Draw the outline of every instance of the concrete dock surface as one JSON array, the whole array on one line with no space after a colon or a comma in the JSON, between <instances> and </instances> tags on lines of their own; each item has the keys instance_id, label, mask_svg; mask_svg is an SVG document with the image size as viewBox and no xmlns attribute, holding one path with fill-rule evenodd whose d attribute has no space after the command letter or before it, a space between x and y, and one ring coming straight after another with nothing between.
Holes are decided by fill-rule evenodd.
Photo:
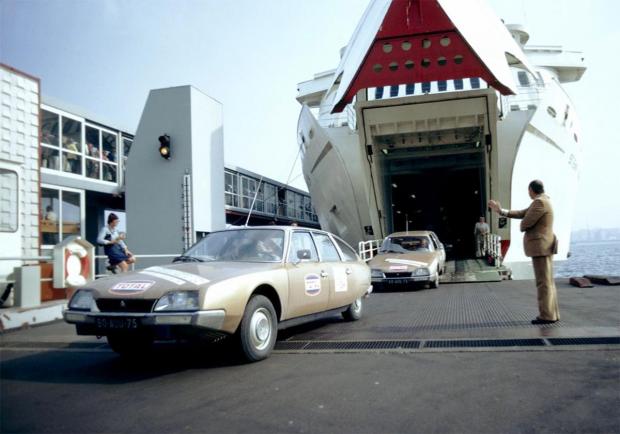
<instances>
[{"instance_id":1,"label":"concrete dock surface","mask_svg":"<svg viewBox=\"0 0 620 434\"><path fill-rule=\"evenodd\" d=\"M574 288L563 279L557 281L562 321L540 327L529 324L537 314L534 282L512 281L485 283L442 284L439 289L397 290L372 294L366 301L363 319L350 324L335 316L280 332L275 352L268 360L253 364L242 364L223 343L204 346L158 344L148 358L125 362L109 349L104 339L76 336L73 327L61 322L0 334L0 432L90 433L127 432L380 433L620 433L620 287Z\"/></svg>"}]
</instances>

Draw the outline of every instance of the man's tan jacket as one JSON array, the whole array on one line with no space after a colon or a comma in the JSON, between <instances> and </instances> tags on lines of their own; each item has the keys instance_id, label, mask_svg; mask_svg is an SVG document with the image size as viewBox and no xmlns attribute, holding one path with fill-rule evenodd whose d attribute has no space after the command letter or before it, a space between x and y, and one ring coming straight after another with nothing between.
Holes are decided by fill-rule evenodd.
<instances>
[{"instance_id":1,"label":"man's tan jacket","mask_svg":"<svg viewBox=\"0 0 620 434\"><path fill-rule=\"evenodd\" d=\"M524 233L524 249L526 256L530 257L543 256L548 256L557 253L557 239L553 232L553 210L548 196L544 194L539 194L532 202L528 208L520 211L512 210L508 211L506 216L511 218L522 219L520 226L520 230Z\"/></svg>"}]
</instances>

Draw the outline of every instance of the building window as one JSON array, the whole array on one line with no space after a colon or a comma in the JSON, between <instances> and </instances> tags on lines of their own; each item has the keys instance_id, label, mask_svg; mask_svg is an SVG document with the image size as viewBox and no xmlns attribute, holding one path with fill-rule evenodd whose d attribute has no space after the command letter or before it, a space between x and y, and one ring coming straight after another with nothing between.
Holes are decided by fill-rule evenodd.
<instances>
[{"instance_id":1,"label":"building window","mask_svg":"<svg viewBox=\"0 0 620 434\"><path fill-rule=\"evenodd\" d=\"M528 76L526 71L518 71L517 76L518 74L518 80L521 86L529 86L530 84Z\"/></svg>"},{"instance_id":2,"label":"building window","mask_svg":"<svg viewBox=\"0 0 620 434\"><path fill-rule=\"evenodd\" d=\"M294 219L296 217L295 206L295 193L289 190L286 190L286 216Z\"/></svg>"},{"instance_id":3,"label":"building window","mask_svg":"<svg viewBox=\"0 0 620 434\"><path fill-rule=\"evenodd\" d=\"M225 201L226 205L235 207L239 207L239 196L238 175L237 173L226 171L225 174Z\"/></svg>"},{"instance_id":4,"label":"building window","mask_svg":"<svg viewBox=\"0 0 620 434\"><path fill-rule=\"evenodd\" d=\"M16 232L18 229L18 209L19 205L18 198L18 176L16 172L0 168L0 232Z\"/></svg>"},{"instance_id":5,"label":"building window","mask_svg":"<svg viewBox=\"0 0 620 434\"><path fill-rule=\"evenodd\" d=\"M62 170L65 172L81 175L82 173L82 122L70 118L62 117Z\"/></svg>"},{"instance_id":6,"label":"building window","mask_svg":"<svg viewBox=\"0 0 620 434\"><path fill-rule=\"evenodd\" d=\"M253 201L257 186L257 180L241 175L241 207L246 209L250 209Z\"/></svg>"},{"instance_id":7,"label":"building window","mask_svg":"<svg viewBox=\"0 0 620 434\"><path fill-rule=\"evenodd\" d=\"M265 211L266 213L275 215L277 212L277 187L268 183L264 183L264 195Z\"/></svg>"},{"instance_id":8,"label":"building window","mask_svg":"<svg viewBox=\"0 0 620 434\"><path fill-rule=\"evenodd\" d=\"M304 199L304 219L307 221L312 221L312 209L310 197L305 196Z\"/></svg>"},{"instance_id":9,"label":"building window","mask_svg":"<svg viewBox=\"0 0 620 434\"><path fill-rule=\"evenodd\" d=\"M118 183L118 174L119 136L117 132L107 130L91 125L87 125L80 120L49 110L41 109L41 117L42 121L41 130L42 135L41 148L41 167L87 177L91 179ZM129 143L123 142L123 146L131 146L131 140L127 139Z\"/></svg>"},{"instance_id":10,"label":"building window","mask_svg":"<svg viewBox=\"0 0 620 434\"><path fill-rule=\"evenodd\" d=\"M77 235L82 235L83 208L83 192L75 190L61 188L41 187L41 216L40 229L42 236L42 241L43 245L52 246L64 239L70 236Z\"/></svg>"},{"instance_id":11,"label":"building window","mask_svg":"<svg viewBox=\"0 0 620 434\"><path fill-rule=\"evenodd\" d=\"M60 115L42 109L41 117L42 153L42 167L60 171L60 153L59 149L60 126Z\"/></svg>"}]
</instances>

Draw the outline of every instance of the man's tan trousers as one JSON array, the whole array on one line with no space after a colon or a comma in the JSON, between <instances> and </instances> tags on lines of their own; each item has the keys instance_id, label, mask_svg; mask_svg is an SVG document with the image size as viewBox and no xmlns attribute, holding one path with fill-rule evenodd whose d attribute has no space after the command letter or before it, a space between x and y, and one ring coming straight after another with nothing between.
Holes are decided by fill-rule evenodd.
<instances>
[{"instance_id":1,"label":"man's tan trousers","mask_svg":"<svg viewBox=\"0 0 620 434\"><path fill-rule=\"evenodd\" d=\"M553 267L552 256L538 256L532 258L533 265L537 289L537 293L539 310L539 318L546 320L559 320L560 316L558 304L557 293L553 276Z\"/></svg>"}]
</instances>

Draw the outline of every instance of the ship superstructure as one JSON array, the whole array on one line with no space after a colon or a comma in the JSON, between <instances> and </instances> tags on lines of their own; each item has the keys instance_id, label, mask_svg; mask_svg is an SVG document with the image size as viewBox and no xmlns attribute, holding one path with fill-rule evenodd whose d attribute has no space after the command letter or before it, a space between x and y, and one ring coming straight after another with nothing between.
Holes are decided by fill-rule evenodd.
<instances>
[{"instance_id":1,"label":"ship superstructure","mask_svg":"<svg viewBox=\"0 0 620 434\"><path fill-rule=\"evenodd\" d=\"M504 263L511 266L516 277L529 275L517 224L491 214L485 205L489 198L499 199L506 208L524 208L528 205L527 186L532 179L542 179L556 209L555 231L561 241L558 259L567 257L581 154L580 134L576 110L561 84L579 80L586 69L581 53L565 51L559 46L528 46L528 34L519 26L505 26L483 1L425 0L372 0L347 46L341 52L341 61L336 69L314 75L314 79L299 84L297 99L302 105L298 128L304 175L322 227L355 244L409 228L433 230L450 246L453 259L474 256L473 226L481 215L488 219L492 232L500 236Z\"/></svg>"}]
</instances>

